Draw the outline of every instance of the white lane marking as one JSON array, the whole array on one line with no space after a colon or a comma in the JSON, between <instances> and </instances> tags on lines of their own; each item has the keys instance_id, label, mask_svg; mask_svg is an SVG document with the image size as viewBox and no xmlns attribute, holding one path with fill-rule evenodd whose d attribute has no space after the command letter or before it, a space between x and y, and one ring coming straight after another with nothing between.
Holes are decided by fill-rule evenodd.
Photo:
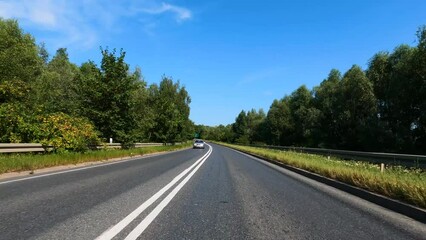
<instances>
[{"instance_id":1,"label":"white lane marking","mask_svg":"<svg viewBox=\"0 0 426 240\"><path fill-rule=\"evenodd\" d=\"M207 153L200 158L192 165L186 169L181 173L177 176L169 183L159 191L156 193L137 208L118 223L100 235L96 240L108 240L114 237L120 232L137 217L147 208L157 200L168 190L180 180L184 176L190 171L199 163L204 160L208 158L212 150L211 146Z\"/></svg>"},{"instance_id":2,"label":"white lane marking","mask_svg":"<svg viewBox=\"0 0 426 240\"><path fill-rule=\"evenodd\" d=\"M171 152L161 153L153 155L147 156L142 156L130 159L124 160L117 160L113 162L109 163L101 163L91 166L83 167L67 170L51 173L27 177L11 180L0 182L0 185L10 183L28 180L38 178L50 176L55 175L72 172L89 169L93 168L106 166L111 165L128 162L151 157L157 156L170 154L186 150L187 149L182 149L184 150L180 150Z\"/></svg>"},{"instance_id":3,"label":"white lane marking","mask_svg":"<svg viewBox=\"0 0 426 240\"><path fill-rule=\"evenodd\" d=\"M195 169L180 183L166 196L166 198L161 201L153 211L146 217L142 221L125 239L126 240L136 240L159 214L170 202L181 189L184 186L207 159L210 155L212 151L208 151L209 154ZM212 146L208 145L210 149L208 150L213 150Z\"/></svg>"}]
</instances>

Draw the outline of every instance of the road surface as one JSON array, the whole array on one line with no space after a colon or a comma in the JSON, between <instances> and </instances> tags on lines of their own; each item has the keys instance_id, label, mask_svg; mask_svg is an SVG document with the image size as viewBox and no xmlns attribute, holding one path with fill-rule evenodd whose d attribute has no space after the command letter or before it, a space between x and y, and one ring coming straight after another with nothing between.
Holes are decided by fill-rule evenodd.
<instances>
[{"instance_id":1,"label":"road surface","mask_svg":"<svg viewBox=\"0 0 426 240\"><path fill-rule=\"evenodd\" d=\"M211 143L206 149L191 149L116 163L44 175L34 175L28 178L11 179L0 182L0 239L187 239L426 239L426 228L423 224L333 188L227 148Z\"/></svg>"}]
</instances>

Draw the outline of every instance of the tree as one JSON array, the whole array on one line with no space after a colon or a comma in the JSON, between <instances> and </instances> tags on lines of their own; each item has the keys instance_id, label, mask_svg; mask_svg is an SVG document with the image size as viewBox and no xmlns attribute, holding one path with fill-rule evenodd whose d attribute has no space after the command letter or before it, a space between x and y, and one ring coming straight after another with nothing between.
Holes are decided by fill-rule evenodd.
<instances>
[{"instance_id":1,"label":"tree","mask_svg":"<svg viewBox=\"0 0 426 240\"><path fill-rule=\"evenodd\" d=\"M134 131L135 140L139 142L144 142L149 141L152 137L151 129L153 128L154 124L154 109L150 105L149 94L146 83L143 79L140 67L136 69L131 75L134 79L136 86L132 94L133 101L134 103L132 112L134 113L135 121L136 125Z\"/></svg>"},{"instance_id":2,"label":"tree","mask_svg":"<svg viewBox=\"0 0 426 240\"><path fill-rule=\"evenodd\" d=\"M154 111L154 125L152 129L153 135L153 140L165 143L169 142L173 143L179 141L186 140L192 138L192 124L189 120L190 107L189 106L191 100L185 87L181 87L179 82L174 83L172 79L164 76L159 86L154 84L149 87L150 96L149 105L153 107Z\"/></svg>"},{"instance_id":3,"label":"tree","mask_svg":"<svg viewBox=\"0 0 426 240\"><path fill-rule=\"evenodd\" d=\"M29 34L23 32L20 28L16 20L4 20L0 17L0 142L27 142L31 140L33 136L33 126L32 124L35 120L34 113L27 108L31 102L27 98L30 91L30 83L38 77L41 71L41 61L37 54L37 49L34 38Z\"/></svg>"},{"instance_id":4,"label":"tree","mask_svg":"<svg viewBox=\"0 0 426 240\"><path fill-rule=\"evenodd\" d=\"M416 99L418 100L418 104L416 104L419 108L419 113L418 120L414 122L413 127L413 131L415 136L415 140L414 145L416 152L424 153L426 148L426 93L426 24L417 31L418 42L417 49L413 57L413 62L414 76L417 80L417 90Z\"/></svg>"},{"instance_id":5,"label":"tree","mask_svg":"<svg viewBox=\"0 0 426 240\"><path fill-rule=\"evenodd\" d=\"M77 115L81 108L80 107L78 99L79 97L77 91L77 80L79 73L78 67L70 62L66 48L59 48L51 61L47 64L40 77L32 84L33 94L33 100L36 105L43 106L45 113L54 113L61 112L72 115Z\"/></svg>"},{"instance_id":6,"label":"tree","mask_svg":"<svg viewBox=\"0 0 426 240\"><path fill-rule=\"evenodd\" d=\"M102 74L100 69L96 65L93 61L89 61L82 64L79 69L80 74L77 77L77 94L79 98L78 101L81 106L79 110L79 115L84 116L93 121L97 129L100 130L97 124L98 124L102 121L103 113L102 114L103 107L104 97L106 90L101 78Z\"/></svg>"},{"instance_id":7,"label":"tree","mask_svg":"<svg viewBox=\"0 0 426 240\"><path fill-rule=\"evenodd\" d=\"M121 143L123 147L127 148L132 146L135 140L134 131L136 127L136 119L134 111L134 93L138 86L137 79L128 73L129 68L128 64L124 62L125 53L122 49L117 57L115 48L111 53L108 49L101 49L102 57L101 66L99 70L93 62L84 63L81 67L81 75L78 80L79 84L78 91L82 108L81 114L92 121L100 132L102 137L105 140L112 138L117 142Z\"/></svg>"},{"instance_id":8,"label":"tree","mask_svg":"<svg viewBox=\"0 0 426 240\"><path fill-rule=\"evenodd\" d=\"M32 36L23 32L14 20L0 19L0 140L6 142L37 141L59 143L58 148L78 150L85 150L85 145L95 139L98 130L104 141L111 137L117 142L121 142L123 147L130 147L136 141L156 140L166 142L174 142L186 140L193 137L194 124L189 118L191 98L185 88L180 86L179 82L174 83L172 79L164 77L159 85L151 85L148 89L139 67L133 72L129 72L129 65L124 61L126 53L122 50L117 54L115 50L101 49L102 57L100 68L92 61L84 63L79 67L70 62L66 48L59 48L51 60L43 42L37 47ZM48 125L59 119L56 125ZM91 127L93 122L95 128Z\"/></svg>"},{"instance_id":9,"label":"tree","mask_svg":"<svg viewBox=\"0 0 426 240\"><path fill-rule=\"evenodd\" d=\"M48 51L47 50L44 42L41 42L38 47L38 54L41 59L43 64L46 65L49 61L50 56Z\"/></svg>"},{"instance_id":10,"label":"tree","mask_svg":"<svg viewBox=\"0 0 426 240\"><path fill-rule=\"evenodd\" d=\"M290 98L286 95L283 99L279 100L274 100L267 114L266 121L267 132L268 132L267 136L270 136L266 140L267 143L275 145L291 145L291 141L288 136L293 132L294 127L291 113L290 112L289 102Z\"/></svg>"},{"instance_id":11,"label":"tree","mask_svg":"<svg viewBox=\"0 0 426 240\"><path fill-rule=\"evenodd\" d=\"M20 81L29 82L35 79L41 72L41 61L38 55L37 46L33 37L29 34L25 33L20 29L17 20L4 20L0 18L0 82L20 80Z\"/></svg>"},{"instance_id":12,"label":"tree","mask_svg":"<svg viewBox=\"0 0 426 240\"><path fill-rule=\"evenodd\" d=\"M386 146L385 150L403 152L417 152L415 145L419 146L422 138L422 125L420 121L422 113L422 102L424 102L424 96L422 93L422 87L424 84L421 74L422 68L421 64L422 62L419 56L421 45L417 48L413 48L407 45L400 45L390 54L385 52L377 53L371 60L367 71L367 75L373 84L375 94L377 97L377 105L379 122L378 123L379 136L382 141L382 145Z\"/></svg>"},{"instance_id":13,"label":"tree","mask_svg":"<svg viewBox=\"0 0 426 240\"><path fill-rule=\"evenodd\" d=\"M217 127L219 132L222 134L218 134L219 136L219 141L227 142L231 142L233 138L232 127L232 126L233 125L229 124L225 126L224 125L220 125Z\"/></svg>"},{"instance_id":14,"label":"tree","mask_svg":"<svg viewBox=\"0 0 426 240\"><path fill-rule=\"evenodd\" d=\"M6 102L25 101L25 98L30 90L28 84L36 79L41 74L41 61L38 55L37 47L34 38L29 34L25 33L20 29L17 20L4 20L0 17L0 104Z\"/></svg>"},{"instance_id":15,"label":"tree","mask_svg":"<svg viewBox=\"0 0 426 240\"><path fill-rule=\"evenodd\" d=\"M201 133L200 138L206 139L207 140L211 140L225 142L230 142L233 140L233 136L232 127L230 123L229 125L223 126L225 125L213 126L215 127L200 125L195 126L195 132L199 132Z\"/></svg>"},{"instance_id":16,"label":"tree","mask_svg":"<svg viewBox=\"0 0 426 240\"><path fill-rule=\"evenodd\" d=\"M249 143L248 126L247 120L247 116L244 110L242 110L236 118L235 122L236 123L232 124L232 130L234 135L234 139L233 141L240 144L247 144Z\"/></svg>"},{"instance_id":17,"label":"tree","mask_svg":"<svg viewBox=\"0 0 426 240\"><path fill-rule=\"evenodd\" d=\"M36 116L30 113L27 108L23 105L18 103L4 103L0 105L0 143L22 143L34 142L35 136L37 133L37 124L38 124Z\"/></svg>"},{"instance_id":18,"label":"tree","mask_svg":"<svg viewBox=\"0 0 426 240\"><path fill-rule=\"evenodd\" d=\"M291 94L289 102L290 112L291 113L294 127L294 130L291 137L292 145L307 146L311 146L315 143L314 136L317 128L319 116L320 115L319 110L313 107L313 98L311 93L304 84Z\"/></svg>"},{"instance_id":19,"label":"tree","mask_svg":"<svg viewBox=\"0 0 426 240\"><path fill-rule=\"evenodd\" d=\"M340 88L339 89L340 82L342 78L341 74L337 69L332 69L329 74L327 79L323 80L319 86L314 88L314 95L313 104L315 108L319 110L318 122L319 126L316 138L319 146L322 146L335 148L338 141L338 129L336 128L336 124L338 117L338 111L339 101L338 97Z\"/></svg>"},{"instance_id":20,"label":"tree","mask_svg":"<svg viewBox=\"0 0 426 240\"><path fill-rule=\"evenodd\" d=\"M258 143L263 142L265 131L263 122L264 123L266 116L266 115L263 110L264 109L260 109L258 112L257 110L253 109L249 111L248 111L246 116L247 122L247 132L250 144Z\"/></svg>"},{"instance_id":21,"label":"tree","mask_svg":"<svg viewBox=\"0 0 426 240\"><path fill-rule=\"evenodd\" d=\"M367 146L366 141L373 139L369 134L369 126L374 123L377 116L376 99L374 95L372 83L367 78L365 74L360 67L355 65L345 73L341 82L341 89L342 87L340 98L341 107L339 109L339 115L337 125L341 134L340 139L342 146L352 149L356 149L363 150Z\"/></svg>"},{"instance_id":22,"label":"tree","mask_svg":"<svg viewBox=\"0 0 426 240\"><path fill-rule=\"evenodd\" d=\"M392 102L393 94L391 90L391 74L392 68L389 61L389 52L379 52L373 56L370 60L366 75L373 85L374 94L376 98L377 116L378 120L376 128L374 132L376 136L377 144L376 149L384 151L391 151L396 148L396 137L393 125L394 125L394 108Z\"/></svg>"}]
</instances>

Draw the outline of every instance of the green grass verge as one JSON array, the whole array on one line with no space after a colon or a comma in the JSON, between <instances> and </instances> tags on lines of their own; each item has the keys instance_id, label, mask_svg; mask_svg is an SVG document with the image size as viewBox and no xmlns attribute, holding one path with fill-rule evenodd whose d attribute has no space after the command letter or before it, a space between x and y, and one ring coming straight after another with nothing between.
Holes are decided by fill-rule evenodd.
<instances>
[{"instance_id":1,"label":"green grass verge","mask_svg":"<svg viewBox=\"0 0 426 240\"><path fill-rule=\"evenodd\" d=\"M386 168L382 174L378 165L359 161L351 161L341 160L337 158L329 158L322 156L310 154L251 147L219 143L226 146L254 154L273 160L279 161L292 166L299 168L361 188L395 199L426 209L426 173L418 169L406 169L402 167L392 167Z\"/></svg>"},{"instance_id":2,"label":"green grass verge","mask_svg":"<svg viewBox=\"0 0 426 240\"><path fill-rule=\"evenodd\" d=\"M39 154L0 154L0 174L10 172L16 172L39 169L43 168L63 165L76 164L87 162L108 160L108 159L147 154L152 153L171 151L186 148L191 146L191 142L189 142L181 145L167 146L156 146L123 150L119 149L113 150L106 150L90 151L83 153L69 152L65 153Z\"/></svg>"}]
</instances>

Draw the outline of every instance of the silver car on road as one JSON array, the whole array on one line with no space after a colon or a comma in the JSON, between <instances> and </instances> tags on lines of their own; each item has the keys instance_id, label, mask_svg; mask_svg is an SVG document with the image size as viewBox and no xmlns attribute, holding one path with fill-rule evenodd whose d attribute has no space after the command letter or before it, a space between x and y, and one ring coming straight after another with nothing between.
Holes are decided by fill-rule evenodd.
<instances>
[{"instance_id":1,"label":"silver car on road","mask_svg":"<svg viewBox=\"0 0 426 240\"><path fill-rule=\"evenodd\" d=\"M193 145L193 149L199 148L203 149L205 148L205 144L203 140L198 139L194 141Z\"/></svg>"}]
</instances>

